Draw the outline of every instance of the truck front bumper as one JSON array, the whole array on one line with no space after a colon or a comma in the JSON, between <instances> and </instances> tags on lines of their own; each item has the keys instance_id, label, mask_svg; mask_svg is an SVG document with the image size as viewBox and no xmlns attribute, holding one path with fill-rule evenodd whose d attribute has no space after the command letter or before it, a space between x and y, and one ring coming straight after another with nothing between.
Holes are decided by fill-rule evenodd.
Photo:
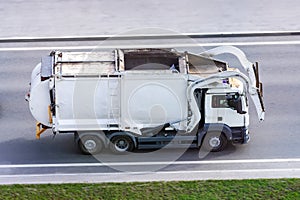
<instances>
[{"instance_id":1,"label":"truck front bumper","mask_svg":"<svg viewBox=\"0 0 300 200\"><path fill-rule=\"evenodd\" d=\"M250 135L248 129L249 128L243 127L239 128L232 128L232 142L234 143L245 144L249 142L250 140Z\"/></svg>"}]
</instances>

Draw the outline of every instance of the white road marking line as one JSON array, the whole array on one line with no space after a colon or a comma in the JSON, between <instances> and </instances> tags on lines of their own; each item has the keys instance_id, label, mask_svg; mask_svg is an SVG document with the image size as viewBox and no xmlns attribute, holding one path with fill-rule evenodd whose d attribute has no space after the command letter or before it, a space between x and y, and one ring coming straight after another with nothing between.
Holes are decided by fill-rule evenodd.
<instances>
[{"instance_id":1,"label":"white road marking line","mask_svg":"<svg viewBox=\"0 0 300 200\"><path fill-rule=\"evenodd\" d=\"M55 184L78 183L93 183L116 182L140 182L163 181L181 181L204 180L212 180L255 179L259 179L263 178L267 179L272 178L300 178L300 168L290 168L274 169L256 169L234 170L218 170L196 171L168 171L150 172L146 171L142 172L137 172L95 173L68 173L34 174L24 174L4 175L0 175L0 184L48 184L50 183Z\"/></svg>"},{"instance_id":2,"label":"white road marking line","mask_svg":"<svg viewBox=\"0 0 300 200\"><path fill-rule=\"evenodd\" d=\"M258 163L293 163L300 162L300 158L289 158L287 159L255 159L233 160L222 160L200 161L175 161L169 162L171 161L165 162L167 161L159 162L118 162L104 163L68 163L46 164L16 164L0 165L0 168L34 168L67 167L95 167L116 166L137 166L158 165L196 165L207 164L205 165L212 164L237 164Z\"/></svg>"},{"instance_id":3,"label":"white road marking line","mask_svg":"<svg viewBox=\"0 0 300 200\"><path fill-rule=\"evenodd\" d=\"M67 47L16 47L0 48L0 51L41 51L46 50L44 51L53 50L88 50L97 48L97 46L69 46Z\"/></svg>"},{"instance_id":4,"label":"white road marking line","mask_svg":"<svg viewBox=\"0 0 300 200\"><path fill-rule=\"evenodd\" d=\"M229 32L215 32L193 33L166 33L154 34L156 33L150 34L124 34L126 35L120 34L121 35L116 34L104 35L85 35L77 36L73 35L57 36L53 36L25 37L2 37L1 36L0 41L13 40L53 40L57 39L59 40L68 39L68 40L75 39L73 40L80 39L87 39L87 38L91 39L112 38L118 37L119 38L127 38L134 37L132 38L143 37L166 37L170 36L170 37L174 36L193 37L198 37L196 36L205 37L213 37L235 36L237 37L247 35L254 35L252 36L261 35L294 35L298 35L300 32L300 30L294 30L292 31L251 31Z\"/></svg>"},{"instance_id":5,"label":"white road marking line","mask_svg":"<svg viewBox=\"0 0 300 200\"><path fill-rule=\"evenodd\" d=\"M84 176L108 176L115 175L119 176L124 175L153 175L158 174L156 175L163 174L179 174L184 176L186 174L194 174L198 173L202 174L209 173L259 173L266 172L270 173L279 172L300 172L300 168L286 168L274 169L270 168L268 169L255 169L233 170L211 170L195 171L191 170L187 171L186 170L178 171L158 171L154 172L152 171L130 172L113 172L105 173L107 172L99 173L69 173L39 174L22 174L4 175L0 175L0 178L11 178L16 177L14 178L29 177L48 177L57 176L55 177L64 176L79 176L77 175Z\"/></svg>"},{"instance_id":6,"label":"white road marking line","mask_svg":"<svg viewBox=\"0 0 300 200\"><path fill-rule=\"evenodd\" d=\"M222 46L252 46L273 45L299 45L300 41L265 41L263 42L228 42L214 43L210 43L178 44L167 44L139 45L110 45L88 46L72 46L50 47L6 47L0 48L0 51L27 51L58 50L82 50L103 49L125 48L162 48L195 47L201 47Z\"/></svg>"}]
</instances>

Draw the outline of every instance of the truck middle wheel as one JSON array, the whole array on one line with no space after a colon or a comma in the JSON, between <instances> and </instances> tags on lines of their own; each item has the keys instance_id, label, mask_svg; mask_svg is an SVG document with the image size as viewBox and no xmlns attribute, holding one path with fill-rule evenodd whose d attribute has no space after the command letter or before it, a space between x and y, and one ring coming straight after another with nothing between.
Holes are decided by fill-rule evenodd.
<instances>
[{"instance_id":1,"label":"truck middle wheel","mask_svg":"<svg viewBox=\"0 0 300 200\"><path fill-rule=\"evenodd\" d=\"M110 144L110 148L113 153L115 153L119 154L128 152L133 151L134 147L134 143L130 137L125 135L121 135L117 136L114 136L111 140Z\"/></svg>"}]
</instances>

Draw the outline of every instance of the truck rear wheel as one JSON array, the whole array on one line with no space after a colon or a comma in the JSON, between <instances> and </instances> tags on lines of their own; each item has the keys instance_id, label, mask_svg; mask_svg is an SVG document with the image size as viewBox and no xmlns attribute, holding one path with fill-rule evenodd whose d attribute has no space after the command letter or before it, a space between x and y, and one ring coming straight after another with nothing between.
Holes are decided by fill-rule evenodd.
<instances>
[{"instance_id":1,"label":"truck rear wheel","mask_svg":"<svg viewBox=\"0 0 300 200\"><path fill-rule=\"evenodd\" d=\"M83 135L85 136L80 137L78 145L80 150L84 154L90 155L99 153L103 148L103 142L97 136L91 135Z\"/></svg>"},{"instance_id":2,"label":"truck rear wheel","mask_svg":"<svg viewBox=\"0 0 300 200\"><path fill-rule=\"evenodd\" d=\"M111 151L114 153L120 154L128 152L133 151L134 147L134 143L130 137L125 135L117 135L119 136L115 136L111 139L110 146Z\"/></svg>"},{"instance_id":3,"label":"truck rear wheel","mask_svg":"<svg viewBox=\"0 0 300 200\"><path fill-rule=\"evenodd\" d=\"M217 132L208 132L205 136L205 137L202 144L204 149L207 151L216 152L222 151L227 145L228 142L226 137L225 137L223 133Z\"/></svg>"}]
</instances>

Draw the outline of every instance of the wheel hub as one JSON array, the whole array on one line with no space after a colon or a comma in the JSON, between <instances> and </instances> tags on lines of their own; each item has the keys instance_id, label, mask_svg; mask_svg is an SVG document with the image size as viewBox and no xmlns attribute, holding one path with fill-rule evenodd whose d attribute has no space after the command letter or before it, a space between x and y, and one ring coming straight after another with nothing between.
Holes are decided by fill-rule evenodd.
<instances>
[{"instance_id":1,"label":"wheel hub","mask_svg":"<svg viewBox=\"0 0 300 200\"><path fill-rule=\"evenodd\" d=\"M128 143L124 140L118 140L117 142L116 140L115 147L116 149L121 152L122 151L126 151L128 147Z\"/></svg>"},{"instance_id":2,"label":"wheel hub","mask_svg":"<svg viewBox=\"0 0 300 200\"><path fill-rule=\"evenodd\" d=\"M95 141L93 140L86 140L84 144L84 147L88 150L90 151L91 150L95 149L97 145Z\"/></svg>"},{"instance_id":3,"label":"wheel hub","mask_svg":"<svg viewBox=\"0 0 300 200\"><path fill-rule=\"evenodd\" d=\"M214 148L218 147L221 143L221 141L219 137L212 137L209 141L209 145L213 148Z\"/></svg>"}]
</instances>

